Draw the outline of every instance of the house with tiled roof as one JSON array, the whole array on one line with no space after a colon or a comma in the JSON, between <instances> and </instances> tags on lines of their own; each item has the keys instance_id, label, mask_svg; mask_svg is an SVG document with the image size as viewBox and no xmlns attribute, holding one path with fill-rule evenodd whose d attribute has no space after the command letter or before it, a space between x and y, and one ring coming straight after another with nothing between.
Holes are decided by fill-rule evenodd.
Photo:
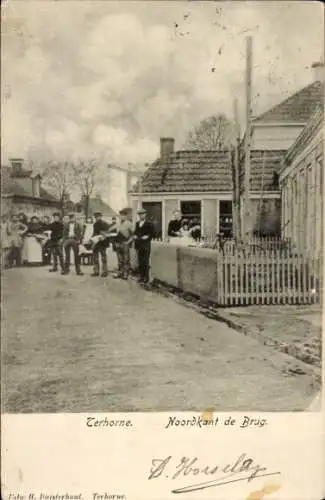
<instances>
[{"instance_id":1,"label":"house with tiled roof","mask_svg":"<svg viewBox=\"0 0 325 500\"><path fill-rule=\"evenodd\" d=\"M274 158L278 156L280 150L283 158L303 131L317 108L324 108L324 65L321 61L312 65L313 73L311 83L280 102L253 119L251 133L251 167L257 176L259 171L259 176L265 178L265 164L263 159L267 156L270 160L274 151ZM260 227L264 227L265 214L270 221L270 212L274 218L272 225L278 235L281 234L281 201L282 196L279 182L273 185L279 184L272 196L274 200L266 200L263 193L259 202L253 201L250 206L251 220L246 229L254 231L254 225L256 228L257 212ZM281 166L277 161L274 165L274 181L279 179ZM263 181L262 192L265 193L265 186ZM251 178L251 188L254 181ZM273 169L269 167L269 174Z\"/></svg>"},{"instance_id":2,"label":"house with tiled roof","mask_svg":"<svg viewBox=\"0 0 325 500\"><path fill-rule=\"evenodd\" d=\"M28 217L34 214L43 215L51 215L53 211L60 209L60 202L43 188L41 184L42 179L39 174L35 174L30 170L25 169L23 165L23 159L16 158L10 160L11 166L1 166L1 211L2 215L8 214L14 212L24 212Z\"/></svg>"},{"instance_id":3,"label":"house with tiled roof","mask_svg":"<svg viewBox=\"0 0 325 500\"><path fill-rule=\"evenodd\" d=\"M252 126L252 131L251 148L260 150L265 149L269 150L288 149L293 143L299 135L315 111L318 106L324 107L324 64L319 62L312 65L313 73L313 79L311 83L279 103L253 119Z\"/></svg>"},{"instance_id":4,"label":"house with tiled roof","mask_svg":"<svg viewBox=\"0 0 325 500\"><path fill-rule=\"evenodd\" d=\"M160 156L148 169L131 194L133 210L140 204L147 210L149 216L156 224L158 236L166 237L167 228L175 210L180 210L183 217L190 219L196 218L200 223L203 235L212 236L220 232L227 234L232 234L232 208L233 192L231 159L228 150L204 151L174 151L174 138L160 138ZM254 219L253 230L264 230L270 233L278 229L274 227L272 211L270 209L263 220L259 220L258 211L261 201L265 203L269 200L278 200L277 211L280 205L280 195L278 189L278 174L285 151L253 151L251 161L252 165L251 190L252 205L257 208L253 214ZM267 215L271 215L270 221Z\"/></svg>"}]
</instances>

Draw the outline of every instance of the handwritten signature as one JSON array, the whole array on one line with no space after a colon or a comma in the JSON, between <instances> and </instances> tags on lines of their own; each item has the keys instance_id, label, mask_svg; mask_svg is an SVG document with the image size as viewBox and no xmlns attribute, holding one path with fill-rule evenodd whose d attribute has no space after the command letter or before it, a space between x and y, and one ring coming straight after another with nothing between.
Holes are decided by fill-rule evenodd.
<instances>
[{"instance_id":1,"label":"handwritten signature","mask_svg":"<svg viewBox=\"0 0 325 500\"><path fill-rule=\"evenodd\" d=\"M281 472L267 472L267 468L256 463L254 459L250 457L246 453L242 453L234 462L226 465L208 465L200 466L198 457L188 458L190 457L183 457L173 466L173 457L169 456L165 458L153 458L148 478L150 480L156 479L162 475L173 480L182 477L204 476L209 477L217 475L214 479L193 484L172 490L174 494L191 492L241 481L245 481L250 482L257 478L268 476L279 475Z\"/></svg>"}]
</instances>

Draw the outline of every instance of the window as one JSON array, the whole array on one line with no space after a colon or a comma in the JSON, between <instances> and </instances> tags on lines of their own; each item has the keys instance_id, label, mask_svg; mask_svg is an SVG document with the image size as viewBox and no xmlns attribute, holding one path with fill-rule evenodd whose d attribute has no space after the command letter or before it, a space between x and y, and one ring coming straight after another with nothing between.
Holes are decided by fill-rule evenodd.
<instances>
[{"instance_id":1,"label":"window","mask_svg":"<svg viewBox=\"0 0 325 500\"><path fill-rule=\"evenodd\" d=\"M233 231L233 222L232 205L232 201L230 201L220 200L219 205L219 233L223 233L225 237L232 237Z\"/></svg>"},{"instance_id":2,"label":"window","mask_svg":"<svg viewBox=\"0 0 325 500\"><path fill-rule=\"evenodd\" d=\"M319 193L321 196L322 198L323 190L323 162L322 158L318 158L316 161L317 165L317 168L319 172L319 176L318 180L319 184Z\"/></svg>"},{"instance_id":3,"label":"window","mask_svg":"<svg viewBox=\"0 0 325 500\"><path fill-rule=\"evenodd\" d=\"M161 238L162 236L162 203L160 202L144 202L143 201L142 206L147 212L147 219L153 223L154 227L154 237L157 238Z\"/></svg>"},{"instance_id":4,"label":"window","mask_svg":"<svg viewBox=\"0 0 325 500\"><path fill-rule=\"evenodd\" d=\"M201 222L201 201L181 201L180 208L181 208L182 218L185 218L192 222L195 220L200 224Z\"/></svg>"},{"instance_id":5,"label":"window","mask_svg":"<svg viewBox=\"0 0 325 500\"><path fill-rule=\"evenodd\" d=\"M280 186L279 185L279 174L275 171L273 172L272 181L272 188L275 190L279 190Z\"/></svg>"}]
</instances>

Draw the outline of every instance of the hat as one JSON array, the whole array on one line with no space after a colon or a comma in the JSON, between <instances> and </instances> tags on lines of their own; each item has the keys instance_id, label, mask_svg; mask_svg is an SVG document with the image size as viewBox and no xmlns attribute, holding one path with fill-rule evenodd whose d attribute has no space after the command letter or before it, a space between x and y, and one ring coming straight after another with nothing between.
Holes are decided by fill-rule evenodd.
<instances>
[{"instance_id":1,"label":"hat","mask_svg":"<svg viewBox=\"0 0 325 500\"><path fill-rule=\"evenodd\" d=\"M123 209L119 211L119 214L122 215L128 215L128 211L125 209Z\"/></svg>"},{"instance_id":2,"label":"hat","mask_svg":"<svg viewBox=\"0 0 325 500\"><path fill-rule=\"evenodd\" d=\"M60 212L55 212L51 215L54 217L56 216L60 217L61 213L60 215Z\"/></svg>"},{"instance_id":3,"label":"hat","mask_svg":"<svg viewBox=\"0 0 325 500\"><path fill-rule=\"evenodd\" d=\"M71 212L67 215L70 217L74 217L75 215L75 213L73 212Z\"/></svg>"},{"instance_id":4,"label":"hat","mask_svg":"<svg viewBox=\"0 0 325 500\"><path fill-rule=\"evenodd\" d=\"M143 208L141 208L137 210L138 215L139 214L142 214L146 213L146 210Z\"/></svg>"},{"instance_id":5,"label":"hat","mask_svg":"<svg viewBox=\"0 0 325 500\"><path fill-rule=\"evenodd\" d=\"M96 211L95 213L94 211L94 216L102 216L102 212L98 211Z\"/></svg>"}]
</instances>

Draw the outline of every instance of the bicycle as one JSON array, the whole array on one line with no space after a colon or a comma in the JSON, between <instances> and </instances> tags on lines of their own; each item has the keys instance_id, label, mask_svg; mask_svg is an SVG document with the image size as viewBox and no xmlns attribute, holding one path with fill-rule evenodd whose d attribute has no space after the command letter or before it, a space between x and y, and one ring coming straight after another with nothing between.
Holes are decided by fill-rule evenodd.
<instances>
[{"instance_id":1,"label":"bicycle","mask_svg":"<svg viewBox=\"0 0 325 500\"><path fill-rule=\"evenodd\" d=\"M260 252L264 254L266 253L262 245L254 243L246 242L242 239L233 238L235 239L231 240L234 244L234 249L238 251L243 253L244 258L249 257L253 252L253 256L254 255ZM220 251L225 257L225 249L226 243L230 240L224 237L223 233L218 233L211 248Z\"/></svg>"}]
</instances>

